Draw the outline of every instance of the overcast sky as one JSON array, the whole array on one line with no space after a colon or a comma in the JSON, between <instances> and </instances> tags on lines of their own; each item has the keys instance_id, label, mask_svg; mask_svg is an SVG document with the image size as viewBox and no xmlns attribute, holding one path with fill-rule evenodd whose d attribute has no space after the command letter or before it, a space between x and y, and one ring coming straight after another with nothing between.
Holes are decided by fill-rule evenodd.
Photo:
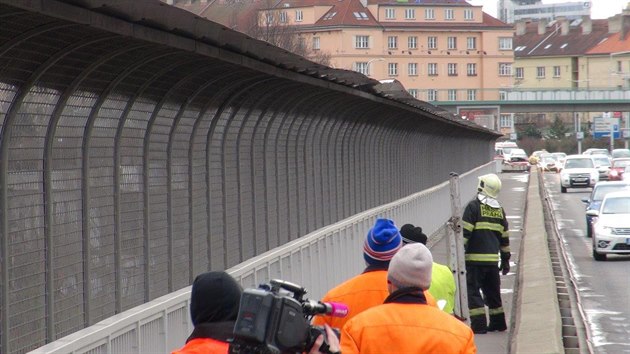
<instances>
[{"instance_id":1,"label":"overcast sky","mask_svg":"<svg viewBox=\"0 0 630 354\"><path fill-rule=\"evenodd\" d=\"M622 10L630 0L591 0L592 11L590 16L594 19L604 19L612 16L618 13L621 13ZM476 5L483 5L483 11L495 17L497 14L497 0L468 0L469 3ZM543 0L544 4L567 2L574 2L577 0Z\"/></svg>"}]
</instances>

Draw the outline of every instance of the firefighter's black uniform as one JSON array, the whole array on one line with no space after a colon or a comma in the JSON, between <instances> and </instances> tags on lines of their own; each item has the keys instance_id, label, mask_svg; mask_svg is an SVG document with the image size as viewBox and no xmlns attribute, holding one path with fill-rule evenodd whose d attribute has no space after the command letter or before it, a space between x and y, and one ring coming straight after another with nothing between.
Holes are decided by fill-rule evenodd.
<instances>
[{"instance_id":1,"label":"firefighter's black uniform","mask_svg":"<svg viewBox=\"0 0 630 354\"><path fill-rule=\"evenodd\" d=\"M503 262L509 262L510 255L508 225L504 210L497 204L498 208L492 207L481 202L478 196L466 206L463 216L463 233L464 237L468 300L472 328L475 333L484 333L488 330L493 331L502 331L507 329L500 291L500 281L498 264L499 260ZM489 308L490 323L487 327L484 303L480 290L482 290L485 298L485 302Z\"/></svg>"}]
</instances>

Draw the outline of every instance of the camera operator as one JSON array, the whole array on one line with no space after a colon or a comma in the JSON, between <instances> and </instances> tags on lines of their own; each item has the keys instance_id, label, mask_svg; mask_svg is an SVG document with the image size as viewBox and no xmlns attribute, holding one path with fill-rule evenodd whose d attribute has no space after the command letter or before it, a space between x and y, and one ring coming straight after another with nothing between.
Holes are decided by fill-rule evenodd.
<instances>
[{"instance_id":1,"label":"camera operator","mask_svg":"<svg viewBox=\"0 0 630 354\"><path fill-rule=\"evenodd\" d=\"M174 354L227 354L229 350L229 341L233 336L234 325L238 315L240 302L243 289L230 275L223 271L215 272L204 273L196 277L192 286L190 311L194 330L182 348L171 353ZM338 353L340 347L339 340L330 327L326 327L326 338L331 352ZM308 354L324 354L319 351L321 345L324 341L324 336L320 334Z\"/></svg>"}]
</instances>

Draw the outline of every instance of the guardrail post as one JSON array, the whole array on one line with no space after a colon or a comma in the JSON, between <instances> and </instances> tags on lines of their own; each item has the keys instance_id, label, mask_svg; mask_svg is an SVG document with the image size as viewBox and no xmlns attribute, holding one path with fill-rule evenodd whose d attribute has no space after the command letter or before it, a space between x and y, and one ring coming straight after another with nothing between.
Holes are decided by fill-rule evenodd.
<instances>
[{"instance_id":1,"label":"guardrail post","mask_svg":"<svg viewBox=\"0 0 630 354\"><path fill-rule=\"evenodd\" d=\"M470 324L467 294L466 273L463 239L463 234L461 224L461 218L462 214L460 196L460 184L458 174L451 172L449 180L451 207L451 217L448 222L447 233L447 238L449 249L449 265L454 276L457 287L455 302L454 314L463 319L468 324Z\"/></svg>"}]
</instances>

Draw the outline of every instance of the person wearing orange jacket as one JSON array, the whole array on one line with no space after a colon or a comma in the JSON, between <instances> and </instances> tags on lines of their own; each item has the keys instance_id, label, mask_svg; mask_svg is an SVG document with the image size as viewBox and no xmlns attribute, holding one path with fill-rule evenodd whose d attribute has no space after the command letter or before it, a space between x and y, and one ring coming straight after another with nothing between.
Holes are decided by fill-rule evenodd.
<instances>
[{"instance_id":1,"label":"person wearing orange jacket","mask_svg":"<svg viewBox=\"0 0 630 354\"><path fill-rule=\"evenodd\" d=\"M233 277L223 271L214 271L201 274L196 277L192 285L190 310L192 322L194 326L193 331L182 348L172 352L172 354L229 354L229 341L233 336L233 332L239 309L241 297L243 290ZM336 335L330 327L326 326L325 331L330 353L338 353L340 344ZM319 350L324 341L323 333L315 341L308 354L324 354Z\"/></svg>"},{"instance_id":2,"label":"person wearing orange jacket","mask_svg":"<svg viewBox=\"0 0 630 354\"><path fill-rule=\"evenodd\" d=\"M193 283L191 293L190 313L194 327L193 331L182 348L173 352L173 354L219 354L228 353L229 347L228 341L233 335L234 326L238 313L242 289L240 285L228 274L222 271L218 272L214 271L201 274L196 277Z\"/></svg>"},{"instance_id":3,"label":"person wearing orange jacket","mask_svg":"<svg viewBox=\"0 0 630 354\"><path fill-rule=\"evenodd\" d=\"M313 325L328 325L335 328L341 329L348 320L367 309L382 304L389 294L387 288L387 270L391 259L403 244L400 233L393 221L389 219L379 218L369 231L363 245L363 255L367 266L362 273L346 281L332 289L320 301L329 302L338 302L346 304L349 310L347 317L316 316L313 321ZM437 307L435 299L428 294L430 304Z\"/></svg>"},{"instance_id":4,"label":"person wearing orange jacket","mask_svg":"<svg viewBox=\"0 0 630 354\"><path fill-rule=\"evenodd\" d=\"M418 353L429 354L441 354L448 353L473 354L477 352L472 331L467 325L447 313L427 304L423 291L430 287L433 258L429 250L421 242L403 246L391 260L388 272L388 289L390 293L384 304L366 310L346 322L341 332L341 353L346 354Z\"/></svg>"}]
</instances>

